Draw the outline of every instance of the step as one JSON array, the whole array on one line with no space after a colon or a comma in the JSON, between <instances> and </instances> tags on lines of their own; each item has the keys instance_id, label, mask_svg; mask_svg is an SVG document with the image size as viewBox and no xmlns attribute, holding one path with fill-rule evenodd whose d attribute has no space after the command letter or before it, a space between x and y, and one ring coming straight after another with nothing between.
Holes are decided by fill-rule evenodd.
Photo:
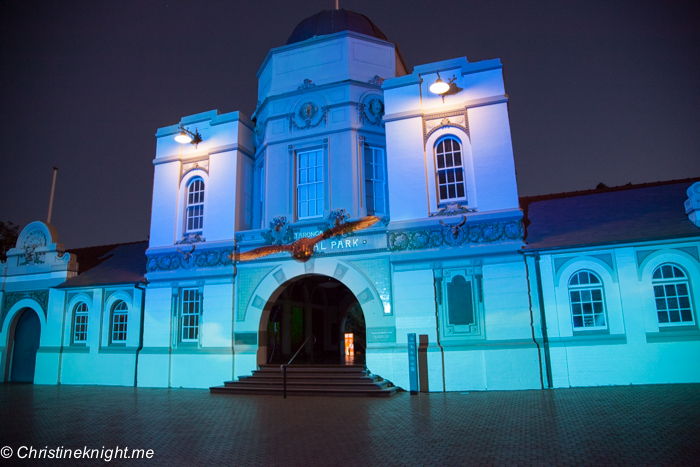
<instances>
[{"instance_id":1,"label":"step","mask_svg":"<svg viewBox=\"0 0 700 467\"><path fill-rule=\"evenodd\" d=\"M377 377L364 374L359 376L333 375L298 374L293 374L287 373L287 380L297 380L320 381L335 380L340 382L345 381L357 380L370 381L376 381ZM256 374L243 376L239 376L237 380L248 379L273 380L277 379L282 380L285 376L279 372L274 374Z\"/></svg>"},{"instance_id":2,"label":"step","mask_svg":"<svg viewBox=\"0 0 700 467\"><path fill-rule=\"evenodd\" d=\"M286 386L288 395L315 396L350 396L383 397L390 396L397 392L398 388L394 387L391 383L371 374L364 365L295 365L287 367L287 381ZM279 365L263 365L251 375L239 376L238 381L226 381L224 385L210 388L211 393L237 394L282 395L284 390L284 377Z\"/></svg>"},{"instance_id":3,"label":"step","mask_svg":"<svg viewBox=\"0 0 700 467\"><path fill-rule=\"evenodd\" d=\"M360 388L366 388L371 390L377 388L389 387L391 383L384 381L375 383L371 382L344 382L340 383L336 382L305 382L287 381L287 387L307 388L310 387L337 387ZM235 387L239 386L254 387L283 387L284 383L283 381L250 381L244 380L242 381L231 381L223 383L225 387Z\"/></svg>"},{"instance_id":4,"label":"step","mask_svg":"<svg viewBox=\"0 0 700 467\"><path fill-rule=\"evenodd\" d=\"M287 387L287 396L320 396L343 397L389 397L396 393L398 389L395 387L377 390L351 389L300 389ZM210 388L210 393L227 394L268 395L283 396L283 388L258 388L252 389L244 387L230 387L220 386Z\"/></svg>"}]
</instances>

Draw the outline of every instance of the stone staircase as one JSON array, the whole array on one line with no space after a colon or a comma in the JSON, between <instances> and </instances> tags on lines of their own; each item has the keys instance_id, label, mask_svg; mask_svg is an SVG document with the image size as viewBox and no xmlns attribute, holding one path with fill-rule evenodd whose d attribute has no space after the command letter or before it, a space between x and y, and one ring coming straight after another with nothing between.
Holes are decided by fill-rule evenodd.
<instances>
[{"instance_id":1,"label":"stone staircase","mask_svg":"<svg viewBox=\"0 0 700 467\"><path fill-rule=\"evenodd\" d=\"M353 397L388 397L396 393L399 388L378 376L370 374L365 365L289 365L287 369L287 396L330 396ZM283 393L283 374L279 365L261 365L259 370L255 370L251 376L240 376L237 381L224 382L224 386L210 387L211 393L228 394L242 394L275 395L282 397Z\"/></svg>"}]
</instances>

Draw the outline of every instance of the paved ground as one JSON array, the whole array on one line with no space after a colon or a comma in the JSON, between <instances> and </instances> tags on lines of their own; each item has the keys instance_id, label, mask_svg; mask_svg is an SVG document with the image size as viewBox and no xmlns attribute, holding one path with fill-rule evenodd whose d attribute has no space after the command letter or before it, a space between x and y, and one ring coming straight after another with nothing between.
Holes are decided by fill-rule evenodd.
<instances>
[{"instance_id":1,"label":"paved ground","mask_svg":"<svg viewBox=\"0 0 700 467\"><path fill-rule=\"evenodd\" d=\"M207 390L176 390L83 386L40 386L0 384L0 446L11 447L13 453L10 459L0 459L0 465L104 465L108 451L102 459L77 460L17 459L17 455L28 455L28 448L67 449L153 449L152 459L113 459L107 465L175 466L180 465L350 466L517 465L577 466L598 465L700 465L700 384L564 389L560 390L454 393L411 396L405 392L386 400L349 398L293 398L211 395Z\"/></svg>"}]
</instances>

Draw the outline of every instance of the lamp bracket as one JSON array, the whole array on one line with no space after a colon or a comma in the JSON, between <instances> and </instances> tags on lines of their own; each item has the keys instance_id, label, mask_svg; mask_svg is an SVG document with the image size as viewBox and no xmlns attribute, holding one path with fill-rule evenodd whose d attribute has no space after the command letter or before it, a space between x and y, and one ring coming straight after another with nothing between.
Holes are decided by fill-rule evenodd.
<instances>
[{"instance_id":1,"label":"lamp bracket","mask_svg":"<svg viewBox=\"0 0 700 467\"><path fill-rule=\"evenodd\" d=\"M186 128L185 128L183 124L181 124L178 128L182 131L186 132L192 139L189 143L193 145L197 148L198 144L202 142L202 138L200 133L199 133L197 128L195 128L195 132L192 132Z\"/></svg>"}]
</instances>

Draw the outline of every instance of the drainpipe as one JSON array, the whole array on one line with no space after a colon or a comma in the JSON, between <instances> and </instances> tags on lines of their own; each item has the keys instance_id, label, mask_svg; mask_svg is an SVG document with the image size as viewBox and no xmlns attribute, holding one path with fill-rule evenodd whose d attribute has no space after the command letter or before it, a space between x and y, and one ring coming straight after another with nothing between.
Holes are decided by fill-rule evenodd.
<instances>
[{"instance_id":1,"label":"drainpipe","mask_svg":"<svg viewBox=\"0 0 700 467\"><path fill-rule=\"evenodd\" d=\"M141 290L140 325L139 341L139 345L136 351L135 358L135 370L134 387L138 387L138 370L139 354L143 347L144 318L145 312L145 286L147 286L148 282L145 278L142 281L135 283L134 288ZM140 284L143 284L143 288Z\"/></svg>"},{"instance_id":2,"label":"drainpipe","mask_svg":"<svg viewBox=\"0 0 700 467\"><path fill-rule=\"evenodd\" d=\"M541 276L540 263L540 257L539 252L534 252L535 264L535 269L537 288L538 298L540 310L541 326L542 330L545 359L545 364L547 380L547 388L549 389L553 388L550 353L545 309Z\"/></svg>"}]
</instances>

